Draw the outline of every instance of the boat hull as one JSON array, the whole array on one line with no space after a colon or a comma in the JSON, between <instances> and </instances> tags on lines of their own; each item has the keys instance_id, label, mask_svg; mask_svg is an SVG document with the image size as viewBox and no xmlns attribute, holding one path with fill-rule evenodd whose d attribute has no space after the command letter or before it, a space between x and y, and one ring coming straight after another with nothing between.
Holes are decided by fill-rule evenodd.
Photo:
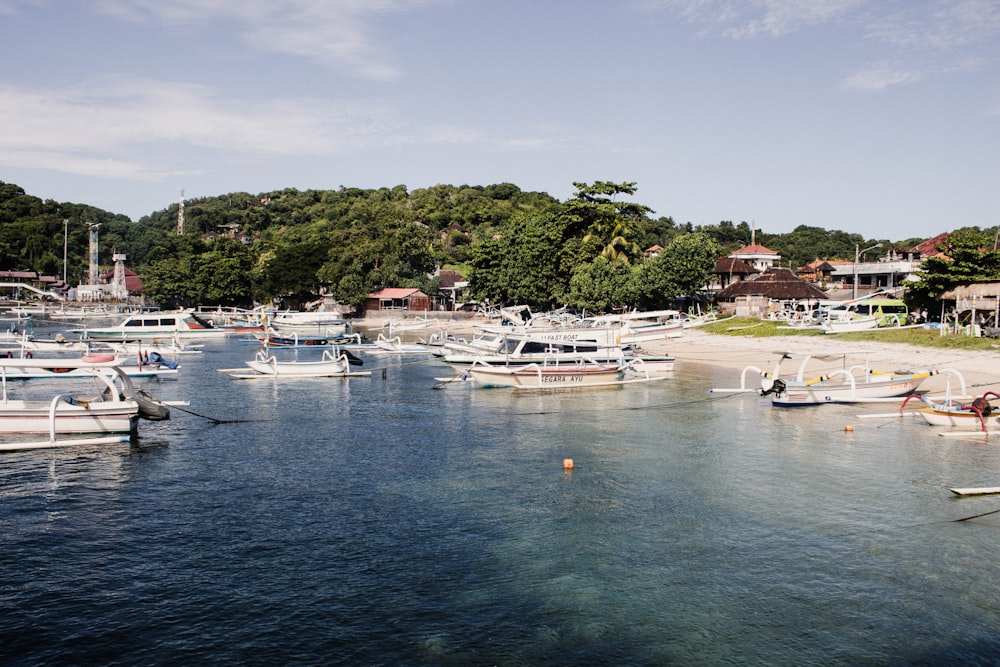
<instances>
[{"instance_id":1,"label":"boat hull","mask_svg":"<svg viewBox=\"0 0 1000 667\"><path fill-rule=\"evenodd\" d=\"M140 313L131 315L116 326L104 328L73 330L84 339L91 341L108 342L162 341L223 338L228 334L225 330L212 327L208 322L196 322L189 312L179 312L167 313Z\"/></svg>"},{"instance_id":2,"label":"boat hull","mask_svg":"<svg viewBox=\"0 0 1000 667\"><path fill-rule=\"evenodd\" d=\"M853 403L903 397L913 393L922 383L924 378L907 377L882 381L852 384L848 383L838 383L834 385L818 384L804 386L787 383L782 393L775 393L772 398L772 404L778 406L814 405L829 403Z\"/></svg>"},{"instance_id":3,"label":"boat hull","mask_svg":"<svg viewBox=\"0 0 1000 667\"><path fill-rule=\"evenodd\" d=\"M138 404L134 401L123 401L100 405L99 401L86 406L78 404L74 405L62 402L56 404L54 430L56 434L129 433L135 432L138 418ZM0 434L39 434L50 433L52 423L50 417L51 403L46 401L10 401L0 404Z\"/></svg>"},{"instance_id":4,"label":"boat hull","mask_svg":"<svg viewBox=\"0 0 1000 667\"><path fill-rule=\"evenodd\" d=\"M823 322L819 328L826 334L831 334L870 330L878 328L880 320L878 317L865 318L846 320L831 320Z\"/></svg>"},{"instance_id":5,"label":"boat hull","mask_svg":"<svg viewBox=\"0 0 1000 667\"><path fill-rule=\"evenodd\" d=\"M946 410L931 408L918 409L918 413L928 425L935 426L948 427L957 430L979 431L984 429L1000 429L1000 416L996 415L987 416L981 419L979 415L971 411L958 409Z\"/></svg>"},{"instance_id":6,"label":"boat hull","mask_svg":"<svg viewBox=\"0 0 1000 667\"><path fill-rule=\"evenodd\" d=\"M529 388L534 389L558 389L593 386L603 386L619 382L623 378L624 370L621 366L597 366L591 367L574 365L545 367L532 365L521 367L489 367L476 365L469 369L470 375L483 387Z\"/></svg>"},{"instance_id":7,"label":"boat hull","mask_svg":"<svg viewBox=\"0 0 1000 667\"><path fill-rule=\"evenodd\" d=\"M350 374L350 366L345 362L336 361L298 362L271 362L254 360L245 363L252 370L263 375L290 377L325 377L345 375Z\"/></svg>"}]
</instances>

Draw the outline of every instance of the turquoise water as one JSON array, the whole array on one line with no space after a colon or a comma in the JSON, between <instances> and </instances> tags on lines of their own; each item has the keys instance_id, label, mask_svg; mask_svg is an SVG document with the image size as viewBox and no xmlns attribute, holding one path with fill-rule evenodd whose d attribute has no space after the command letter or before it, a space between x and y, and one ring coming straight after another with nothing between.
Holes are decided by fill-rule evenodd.
<instances>
[{"instance_id":1,"label":"turquoise water","mask_svg":"<svg viewBox=\"0 0 1000 667\"><path fill-rule=\"evenodd\" d=\"M1000 497L957 499L946 487L1000 485L997 443L941 438L933 428L895 418L857 419L860 412L887 412L887 406L778 409L759 397L708 395L708 387L738 385L738 373L682 363L666 382L609 389L519 394L456 383L432 389L451 370L435 361L366 357L372 378L240 382L215 371L253 357L251 345L229 341L213 343L202 357L183 357L180 378L145 385L160 398L191 400L189 409L227 424L180 412L170 422L143 423L140 443L107 449L20 453L0 457L0 657L4 664L289 664L440 665L995 664L1000 654L999 514L959 523L955 519L1000 508Z\"/></svg>"}]
</instances>

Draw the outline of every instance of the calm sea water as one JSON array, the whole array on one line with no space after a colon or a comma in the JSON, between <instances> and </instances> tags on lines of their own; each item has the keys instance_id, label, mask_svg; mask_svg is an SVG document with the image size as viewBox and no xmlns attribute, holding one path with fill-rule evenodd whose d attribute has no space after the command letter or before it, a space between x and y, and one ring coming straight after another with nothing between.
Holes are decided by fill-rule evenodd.
<instances>
[{"instance_id":1,"label":"calm sea water","mask_svg":"<svg viewBox=\"0 0 1000 667\"><path fill-rule=\"evenodd\" d=\"M682 363L667 382L610 389L524 395L454 384L434 390L435 378L451 374L444 364L410 358L366 358L372 378L240 382L215 371L252 357L254 347L234 340L211 343L202 357L183 357L180 377L144 385L162 399L190 399L189 410L230 424L176 411L171 422L143 423L139 445L0 455L0 662L5 665L67 664L624 665L811 665L1000 664L1000 513L961 523L955 519L1000 508L1000 498L957 499L946 487L1000 485L1000 447L995 443L940 438L932 428L891 418L858 421L857 413L888 410L840 406L778 410L761 398L710 395L708 387L737 385L738 373Z\"/></svg>"}]
</instances>

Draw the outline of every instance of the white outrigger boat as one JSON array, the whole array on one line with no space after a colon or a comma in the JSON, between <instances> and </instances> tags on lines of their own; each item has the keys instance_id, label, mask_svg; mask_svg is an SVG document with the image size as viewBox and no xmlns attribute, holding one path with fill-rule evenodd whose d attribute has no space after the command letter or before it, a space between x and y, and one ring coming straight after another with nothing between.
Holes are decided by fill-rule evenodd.
<instances>
[{"instance_id":1,"label":"white outrigger boat","mask_svg":"<svg viewBox=\"0 0 1000 667\"><path fill-rule=\"evenodd\" d=\"M871 317L860 317L849 319L828 319L823 321L819 326L820 330L825 334L832 334L871 330L878 328L881 318L873 316Z\"/></svg>"},{"instance_id":2,"label":"white outrigger boat","mask_svg":"<svg viewBox=\"0 0 1000 667\"><path fill-rule=\"evenodd\" d=\"M278 360L269 350L265 349L258 352L253 360L245 362L246 368L217 369L237 379L285 378L358 377L371 375L371 371L352 371L351 366L361 362L358 358L336 349L324 349L320 360Z\"/></svg>"},{"instance_id":3,"label":"white outrigger boat","mask_svg":"<svg viewBox=\"0 0 1000 667\"><path fill-rule=\"evenodd\" d=\"M315 335L329 336L346 333L347 327L347 322L339 312L331 311L281 311L266 316L266 326L281 333L309 333Z\"/></svg>"},{"instance_id":4,"label":"white outrigger boat","mask_svg":"<svg viewBox=\"0 0 1000 667\"><path fill-rule=\"evenodd\" d=\"M539 337L535 334L511 334L503 335L497 342L493 352L468 348L463 352L449 352L450 346L445 345L445 352L441 358L445 363L456 365L469 365L477 362L498 365L511 365L535 363L544 363L549 364L590 360L609 363L622 362L626 350L620 343L599 341Z\"/></svg>"},{"instance_id":5,"label":"white outrigger boat","mask_svg":"<svg viewBox=\"0 0 1000 667\"><path fill-rule=\"evenodd\" d=\"M418 343L409 343L405 342L398 336L386 337L380 332L376 339L363 349L368 352L374 354L393 354L400 355L423 354L431 354L431 351L425 345Z\"/></svg>"},{"instance_id":6,"label":"white outrigger boat","mask_svg":"<svg viewBox=\"0 0 1000 667\"><path fill-rule=\"evenodd\" d=\"M914 393L925 380L942 372L937 370L917 370L902 372L883 372L872 369L866 364L858 364L830 371L806 380L805 368L814 355L805 355L796 374L785 378L780 377L780 365L782 360L790 357L784 354L769 374L754 366L744 368L741 378L741 387L734 389L710 389L716 393L738 393L753 391L763 396L770 396L773 405L782 407L834 403L882 402L899 399ZM746 385L747 376L755 372L760 375L760 389L752 389Z\"/></svg>"},{"instance_id":7,"label":"white outrigger boat","mask_svg":"<svg viewBox=\"0 0 1000 667\"><path fill-rule=\"evenodd\" d=\"M1000 494L1000 487L952 487L948 489L957 496L972 496L985 495Z\"/></svg>"},{"instance_id":8,"label":"white outrigger boat","mask_svg":"<svg viewBox=\"0 0 1000 667\"><path fill-rule=\"evenodd\" d=\"M44 398L15 398L9 395L7 381L12 373L43 368L53 360L0 358L0 432L6 436L0 442L0 451L7 451L127 442L137 434L137 422L140 417L157 420L169 418L169 411L165 405L134 386L116 358L86 356L78 359L59 360L68 370L62 377L84 383L90 388L84 393L60 389L55 395ZM33 441L11 440L7 436L20 434L49 435L47 440ZM59 435L90 436L58 439Z\"/></svg>"},{"instance_id":9,"label":"white outrigger boat","mask_svg":"<svg viewBox=\"0 0 1000 667\"><path fill-rule=\"evenodd\" d=\"M617 343L627 344L681 337L685 326L680 311L672 310L660 310L658 311L640 311L611 315L602 315L585 318L581 323L582 326L604 327L610 328L614 333L614 338Z\"/></svg>"},{"instance_id":10,"label":"white outrigger boat","mask_svg":"<svg viewBox=\"0 0 1000 667\"><path fill-rule=\"evenodd\" d=\"M90 350L90 345L87 341L66 338L63 334L57 333L53 338L38 338L24 330L20 336L0 338L0 343L5 347L5 352L9 352L9 356L19 356L27 352L53 352L57 353L70 352L85 352Z\"/></svg>"},{"instance_id":11,"label":"white outrigger boat","mask_svg":"<svg viewBox=\"0 0 1000 667\"><path fill-rule=\"evenodd\" d=\"M553 390L610 387L665 379L665 374L652 372L647 368L638 367L625 363L610 363L591 360L581 360L576 362L555 364L533 363L521 365L498 365L476 362L455 377L449 378L438 378L438 387L451 382L470 381L477 386L484 388L502 387L523 390Z\"/></svg>"},{"instance_id":12,"label":"white outrigger boat","mask_svg":"<svg viewBox=\"0 0 1000 667\"><path fill-rule=\"evenodd\" d=\"M912 398L921 398L926 407L917 410L917 414L929 425L947 427L961 431L980 431L986 433L997 433L1000 429L1000 413L988 402L992 398L1000 398L996 392L986 392L983 396L969 403L963 403L955 402L949 399L941 402L934 402L921 397L911 396L906 399L900 409L902 415L908 401Z\"/></svg>"},{"instance_id":13,"label":"white outrigger boat","mask_svg":"<svg viewBox=\"0 0 1000 667\"><path fill-rule=\"evenodd\" d=\"M405 318L397 320L388 320L383 324L383 328L389 328L390 338L394 332L405 331L411 331L425 329L439 324L439 320L425 317L415 317L410 319Z\"/></svg>"},{"instance_id":14,"label":"white outrigger boat","mask_svg":"<svg viewBox=\"0 0 1000 667\"><path fill-rule=\"evenodd\" d=\"M65 357L43 357L33 358L29 356L21 358L10 357L10 361L32 363L12 364L5 371L4 376L6 380L56 380L75 377L87 377L91 375L85 367L78 367L75 363L77 359ZM113 353L86 354L81 358L86 361L105 363L111 362L127 376L133 379L171 376L179 374L178 365L169 363L150 361L146 363L128 363ZM7 358L0 358L7 362Z\"/></svg>"}]
</instances>

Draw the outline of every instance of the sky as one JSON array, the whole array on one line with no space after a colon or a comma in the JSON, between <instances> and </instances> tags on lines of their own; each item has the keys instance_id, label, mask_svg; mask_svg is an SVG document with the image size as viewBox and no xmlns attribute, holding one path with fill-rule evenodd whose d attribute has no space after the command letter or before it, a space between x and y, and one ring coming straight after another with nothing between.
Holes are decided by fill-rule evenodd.
<instances>
[{"instance_id":1,"label":"sky","mask_svg":"<svg viewBox=\"0 0 1000 667\"><path fill-rule=\"evenodd\" d=\"M577 191L573 184L600 181L637 184L632 200L680 224L748 223L765 233L785 233L803 225L898 241L974 225L986 229L1000 224L1000 0L87 0L0 0L0 179L43 199L88 204L137 220L185 199L280 190L512 184L566 200Z\"/></svg>"}]
</instances>

